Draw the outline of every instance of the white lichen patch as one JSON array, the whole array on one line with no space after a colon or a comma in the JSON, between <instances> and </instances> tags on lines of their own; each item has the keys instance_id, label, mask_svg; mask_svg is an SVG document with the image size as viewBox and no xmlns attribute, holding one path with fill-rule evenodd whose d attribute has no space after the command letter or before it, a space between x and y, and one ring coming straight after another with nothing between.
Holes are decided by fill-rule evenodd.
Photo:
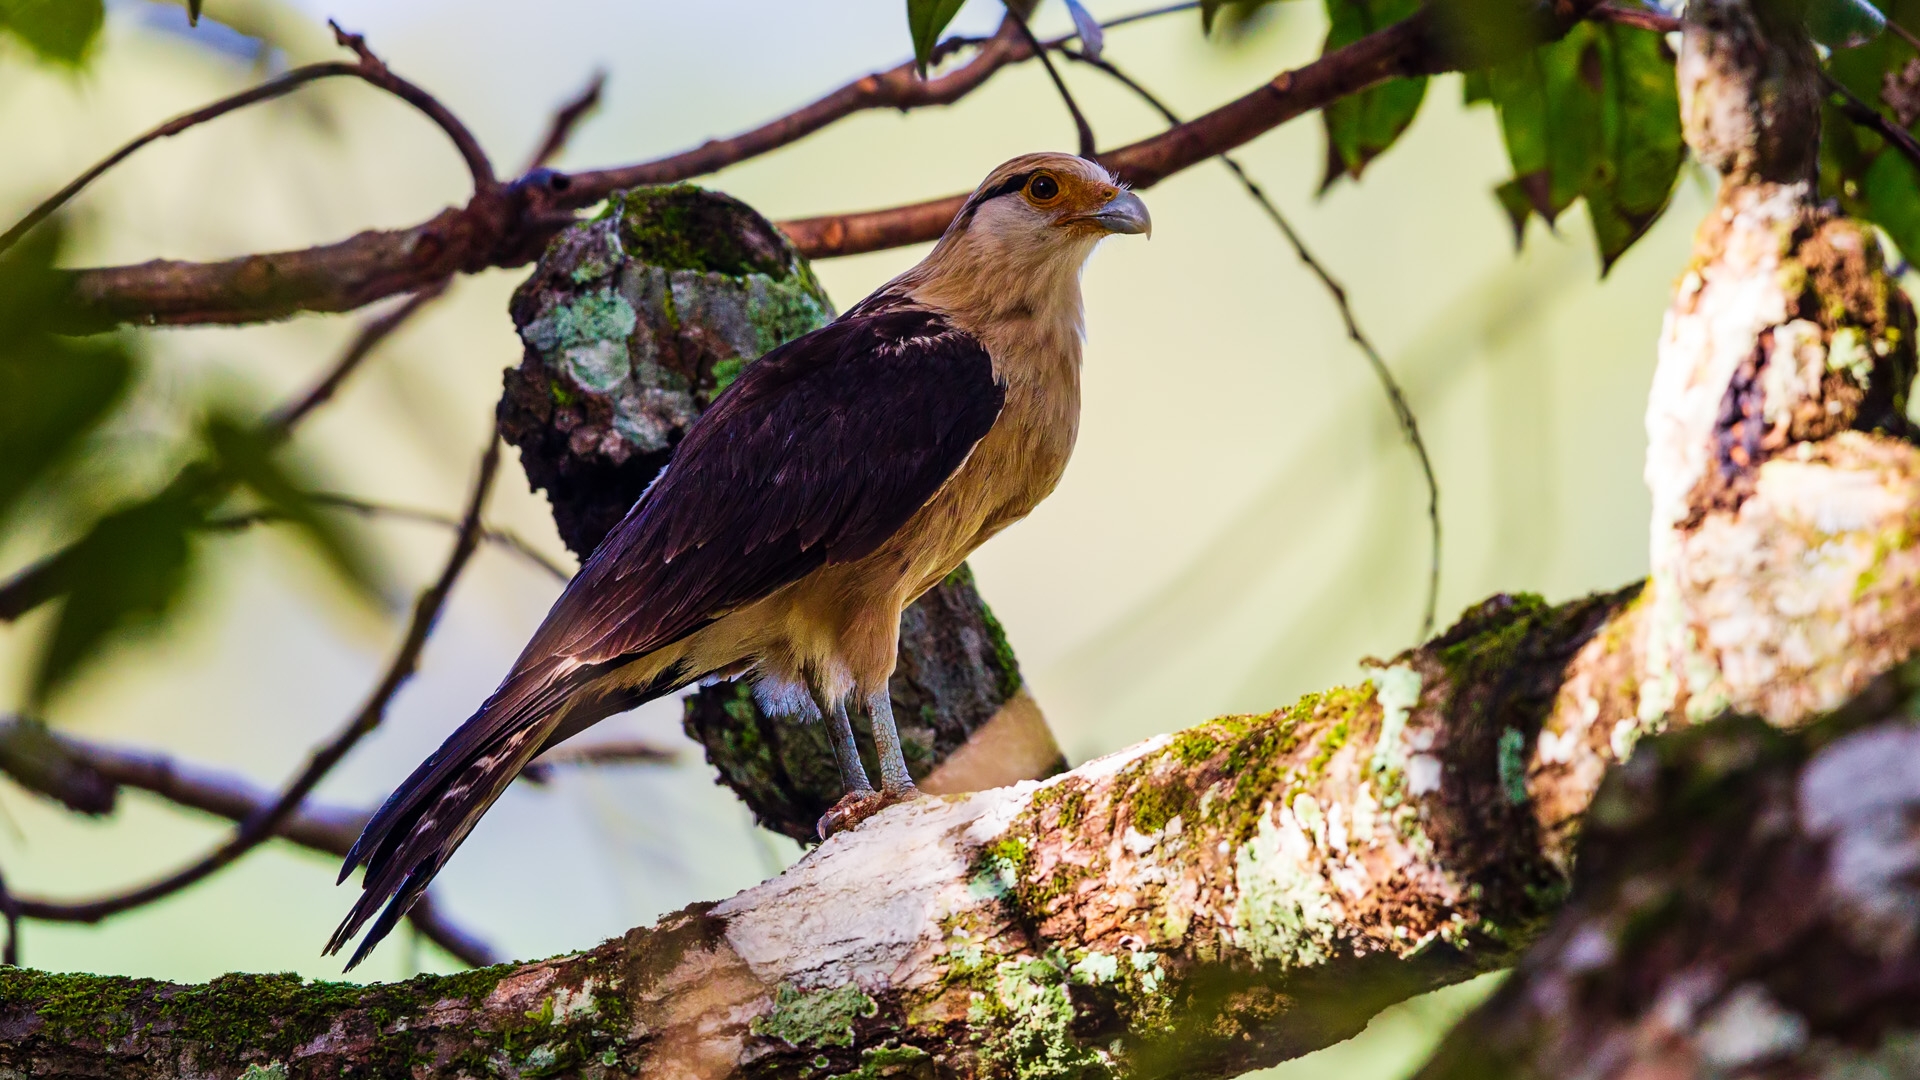
<instances>
[{"instance_id":1,"label":"white lichen patch","mask_svg":"<svg viewBox=\"0 0 1920 1080\"><path fill-rule=\"evenodd\" d=\"M1231 922L1234 942L1259 963L1276 963L1287 969L1323 963L1331 954L1340 912L1312 858L1312 844L1291 810L1282 810L1276 823L1274 814L1262 814L1255 836L1237 850L1234 865L1235 902Z\"/></svg>"},{"instance_id":2,"label":"white lichen patch","mask_svg":"<svg viewBox=\"0 0 1920 1080\"><path fill-rule=\"evenodd\" d=\"M1758 983L1744 983L1734 988L1706 1016L1695 1033L1694 1040L1702 1062L1717 1072L1729 1073L1753 1064L1797 1052L1805 1046L1808 1038L1808 1024L1804 1018L1783 1008Z\"/></svg>"},{"instance_id":3,"label":"white lichen patch","mask_svg":"<svg viewBox=\"0 0 1920 1080\"><path fill-rule=\"evenodd\" d=\"M1422 677L1412 666L1401 664L1374 673L1371 680L1375 688L1375 699L1382 711L1381 729L1369 765L1371 772L1390 778L1404 766L1405 756L1402 738L1408 718L1419 701L1422 688Z\"/></svg>"},{"instance_id":4,"label":"white lichen patch","mask_svg":"<svg viewBox=\"0 0 1920 1080\"><path fill-rule=\"evenodd\" d=\"M1892 957L1906 954L1920 934L1920 841L1911 825L1920 808L1920 731L1902 727L1883 727L1847 736L1820 751L1802 772L1797 795L1801 827L1810 835L1827 840L1827 864L1822 880L1837 904L1840 927L1851 944L1867 954Z\"/></svg>"}]
</instances>

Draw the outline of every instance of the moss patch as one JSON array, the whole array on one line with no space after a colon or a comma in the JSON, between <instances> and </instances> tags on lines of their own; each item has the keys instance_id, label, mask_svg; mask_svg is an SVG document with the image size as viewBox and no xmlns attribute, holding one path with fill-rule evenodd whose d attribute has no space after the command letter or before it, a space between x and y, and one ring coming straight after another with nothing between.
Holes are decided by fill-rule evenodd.
<instances>
[{"instance_id":1,"label":"moss patch","mask_svg":"<svg viewBox=\"0 0 1920 1080\"><path fill-rule=\"evenodd\" d=\"M750 1021L751 1034L779 1039L796 1048L852 1046L855 1038L854 1024L858 1019L874 1017L878 1011L877 1002L856 985L850 984L826 990L804 992L784 981L776 988L772 1010Z\"/></svg>"},{"instance_id":2,"label":"moss patch","mask_svg":"<svg viewBox=\"0 0 1920 1080\"><path fill-rule=\"evenodd\" d=\"M784 239L741 202L689 184L634 189L611 197L600 218L618 217L621 240L628 254L653 266L724 274L737 277L758 273L782 282L798 268Z\"/></svg>"}]
</instances>

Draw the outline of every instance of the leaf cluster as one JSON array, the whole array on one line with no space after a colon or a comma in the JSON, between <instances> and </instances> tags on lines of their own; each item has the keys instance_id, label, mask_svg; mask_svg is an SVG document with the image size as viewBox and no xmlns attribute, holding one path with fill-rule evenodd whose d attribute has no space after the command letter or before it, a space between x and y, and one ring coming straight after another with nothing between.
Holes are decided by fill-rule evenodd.
<instances>
[{"instance_id":1,"label":"leaf cluster","mask_svg":"<svg viewBox=\"0 0 1920 1080\"><path fill-rule=\"evenodd\" d=\"M76 538L0 583L0 617L10 621L44 605L58 604L44 638L30 693L36 706L67 685L121 638L158 625L175 613L200 563L199 552L209 534L240 514L287 522L359 595L373 597L381 591L372 558L338 518L327 518L308 495L303 469L280 451L285 432L225 407L212 407L194 422L185 465L157 490L91 508L86 497L100 476L116 472L118 450L101 435L138 381L138 357L125 337L73 338L57 331L75 323L64 273L55 268L61 230L46 227L0 259L0 541L57 505L86 517L72 529Z\"/></svg>"},{"instance_id":2,"label":"leaf cluster","mask_svg":"<svg viewBox=\"0 0 1920 1080\"><path fill-rule=\"evenodd\" d=\"M25 44L29 50L42 59L67 66L77 66L85 59L104 22L104 0L0 0L0 31Z\"/></svg>"}]
</instances>

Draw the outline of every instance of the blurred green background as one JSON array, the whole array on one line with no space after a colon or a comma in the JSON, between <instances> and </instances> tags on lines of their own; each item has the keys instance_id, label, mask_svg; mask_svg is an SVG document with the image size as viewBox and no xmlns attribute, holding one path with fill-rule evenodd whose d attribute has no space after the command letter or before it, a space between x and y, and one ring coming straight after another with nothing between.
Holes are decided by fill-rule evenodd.
<instances>
[{"instance_id":1,"label":"blurred green background","mask_svg":"<svg viewBox=\"0 0 1920 1080\"><path fill-rule=\"evenodd\" d=\"M1086 409L1078 452L1057 494L973 559L983 593L1007 626L1032 689L1075 762L1226 711L1263 710L1360 674L1356 663L1415 643L1427 562L1424 491L1379 390L1327 297L1221 166L1208 163L1150 189L1154 239L1106 245L1087 268ZM1363 177L1315 197L1326 153L1317 119L1295 120L1239 153L1351 295L1420 417L1442 485L1446 544L1440 619L1497 590L1569 596L1639 578L1646 568L1641 412L1663 308L1711 189L1690 167L1662 221L1602 281L1582 210L1531 229L1520 253L1491 189L1510 174L1491 113L1462 105L1458 78L1435 80L1412 130ZM207 0L208 23L191 31L179 6L115 2L97 56L79 72L43 65L0 36L0 217L10 220L127 137L171 115L333 50L321 20L332 15L468 121L504 169L528 154L554 108L602 67L608 96L559 163L576 166L647 159L761 122L909 52L901 0L493 3L488 0ZM346 600L318 562L269 529L219 538L183 617L163 636L128 647L56 703L50 718L62 731L169 752L278 786L366 694L401 624ZM571 770L543 789L516 784L441 876L438 894L453 917L516 958L560 953L754 883L798 855L792 843L757 831L678 730L678 704L663 701L609 725L682 748L678 765ZM418 114L364 87L338 83L249 110L146 150L79 199L69 262L206 259L332 240L363 228L408 226L467 193L460 160ZM457 513L517 342L504 308L524 269L470 277L401 333L297 438L332 490ZM875 207L962 190L1007 156L1072 145L1072 127L1040 68L1023 64L950 109L858 115L792 147L708 179L775 218ZM317 951L349 900L329 859L275 845L165 902L93 927L27 925L23 958L29 965L200 980L231 969L339 976ZM480 553L390 719L320 790L329 802L373 805L488 693L558 591L553 579L491 547ZM145 331L146 373L114 430L132 474L183 404L213 396L263 409L307 386L355 329L353 318L304 317L268 327ZM87 896L170 870L224 836L227 827L133 793L112 820L85 821L0 782L0 868L19 893ZM1290 2L1236 42L1206 41L1192 12L1112 30L1107 54L1187 115L1207 109L1317 55L1327 29L1320 5ZM1365 1037L1273 1072L1286 1077L1398 1077L1486 981L1392 1010ZM1065 71L1105 147L1158 131L1159 118L1096 72ZM409 591L436 572L449 538L434 527L376 524L380 552ZM509 456L490 516L565 559L544 507ZM919 247L816 264L841 308L920 258ZM0 712L22 701L44 615L0 630ZM432 947L395 940L355 975L377 980L450 965ZM52 523L0 544L0 574L43 551ZM990 32L999 5L973 0L953 29ZM1140 9L1145 0L1088 0L1103 19ZM1036 29L1064 33L1066 11L1042 4Z\"/></svg>"}]
</instances>

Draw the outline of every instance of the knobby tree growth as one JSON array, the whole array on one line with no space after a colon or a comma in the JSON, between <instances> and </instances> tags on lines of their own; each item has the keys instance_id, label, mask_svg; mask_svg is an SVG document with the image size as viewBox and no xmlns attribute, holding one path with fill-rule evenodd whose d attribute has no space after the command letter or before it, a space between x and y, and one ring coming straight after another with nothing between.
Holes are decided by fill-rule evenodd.
<instances>
[{"instance_id":1,"label":"knobby tree growth","mask_svg":"<svg viewBox=\"0 0 1920 1080\"><path fill-rule=\"evenodd\" d=\"M404 512L311 487L296 435L382 341L463 272L538 263L511 306L526 354L506 378L497 421L575 552L586 553L665 462L681 432L755 356L833 316L806 260L933 239L959 199L780 223L682 181L781 147L860 109L953 103L1012 63L1088 64L1162 108L1166 133L1110 150L1056 77L1082 149L1138 187L1219 156L1324 282L1425 468L1416 419L1334 283L1229 152L1282 122L1317 111L1327 132L1326 183L1360 175L1411 124L1432 75L1455 70L1499 121L1515 174L1494 193L1517 227L1583 202L1607 266L1658 219L1688 153L1722 178L1666 317L1648 403L1651 577L1567 604L1498 595L1350 686L1263 715L1226 717L1066 770L993 617L963 572L909 610L893 692L929 798L892 809L760 885L570 956L370 987L236 974L202 985L0 969L0 1067L36 1075L219 1076L1228 1076L1346 1039L1389 1003L1496 968L1516 974L1441 1047L1430 1076L1779 1076L1912 1074L1920 1011L1920 906L1909 826L1920 806L1914 714L1920 691L1920 460L1906 401L1915 372L1915 313L1888 265L1920 245L1918 4L1877 10L1857 0L1692 0L1684 13L1576 0L1331 0L1323 56L1193 119L1177 118L1106 53L1105 30L1073 2L1074 35L1043 41L1018 3L988 39L941 38L957 2L910 0L915 57L753 130L653 162L568 173L546 168L599 89L562 108L538 154L505 181L460 119L343 30L346 59L298 68L144 135L0 235L0 525L83 468L141 357L130 325L240 323L392 299L312 390L263 418L210 411L177 474L91 520L0 583L0 618L53 607L26 712L0 732L0 769L79 813L107 813L124 787L233 819L231 839L168 877L89 900L0 895L13 953L21 920L99 921L173 893L274 839L343 852L364 815L310 801L316 783L381 721L479 544L538 554L485 520L502 440L489 438L442 572L420 594L381 681L295 779L272 793L193 765L71 738L46 721L118 636L168 618L213 533L285 523L369 596L384 588L348 520ZM417 227L220 262L60 268L59 211L93 178L142 145L322 78L363 79L429 116L467 162L474 195ZM687 700L686 729L767 827L800 833L833 791L818 733L773 726L736 687L713 686ZM54 60L81 61L99 12L76 4L0 7L0 26ZM660 755L652 746L602 743L554 752L529 774ZM478 966L489 951L424 902L410 916L423 933ZM1208 23L1246 10L1211 0L1193 6Z\"/></svg>"}]
</instances>

